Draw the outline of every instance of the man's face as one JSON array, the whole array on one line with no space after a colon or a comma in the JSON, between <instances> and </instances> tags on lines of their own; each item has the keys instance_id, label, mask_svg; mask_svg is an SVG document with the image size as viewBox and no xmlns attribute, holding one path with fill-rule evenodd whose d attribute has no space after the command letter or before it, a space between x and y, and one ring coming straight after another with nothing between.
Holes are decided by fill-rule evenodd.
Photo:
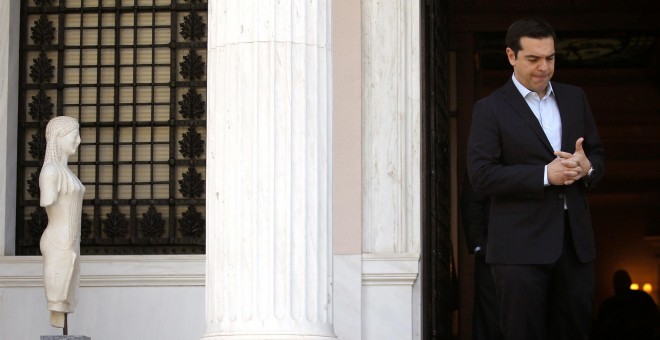
<instances>
[{"instance_id":1,"label":"man's face","mask_svg":"<svg viewBox=\"0 0 660 340\"><path fill-rule=\"evenodd\" d=\"M520 42L521 48L516 57L512 49L507 48L506 51L510 64L513 66L516 79L524 86L528 89L537 93L540 97L544 96L549 82L553 75L554 71L555 58L554 39L551 37L538 39L526 37L521 37Z\"/></svg>"}]
</instances>

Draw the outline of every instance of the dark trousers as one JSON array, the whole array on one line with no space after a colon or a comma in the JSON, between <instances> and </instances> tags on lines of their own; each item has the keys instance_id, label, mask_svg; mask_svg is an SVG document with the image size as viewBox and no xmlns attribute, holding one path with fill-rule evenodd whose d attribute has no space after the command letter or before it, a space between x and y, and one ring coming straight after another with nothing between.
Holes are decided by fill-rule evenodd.
<instances>
[{"instance_id":1,"label":"dark trousers","mask_svg":"<svg viewBox=\"0 0 660 340\"><path fill-rule=\"evenodd\" d=\"M490 264L499 294L501 325L506 340L585 340L589 338L590 330L595 279L593 262L583 264L578 260L570 234L570 227L566 218L563 252L555 263L547 264L512 265L508 264Z\"/></svg>"},{"instance_id":2,"label":"dark trousers","mask_svg":"<svg viewBox=\"0 0 660 340\"><path fill-rule=\"evenodd\" d=\"M475 270L474 274L475 288L473 323L473 340L502 340L503 336L500 328L499 317L499 307L495 282L491 270L490 265L486 263L483 256L475 256Z\"/></svg>"}]
</instances>

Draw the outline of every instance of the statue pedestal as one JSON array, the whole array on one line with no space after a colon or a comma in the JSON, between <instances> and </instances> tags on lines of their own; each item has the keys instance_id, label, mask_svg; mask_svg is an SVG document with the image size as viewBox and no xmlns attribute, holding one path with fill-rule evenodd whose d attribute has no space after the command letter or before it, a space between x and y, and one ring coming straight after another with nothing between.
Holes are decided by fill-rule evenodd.
<instances>
[{"instance_id":1,"label":"statue pedestal","mask_svg":"<svg viewBox=\"0 0 660 340\"><path fill-rule=\"evenodd\" d=\"M40 340L91 340L91 338L87 336L75 335L55 335L57 336L49 335L45 336L41 335Z\"/></svg>"}]
</instances>

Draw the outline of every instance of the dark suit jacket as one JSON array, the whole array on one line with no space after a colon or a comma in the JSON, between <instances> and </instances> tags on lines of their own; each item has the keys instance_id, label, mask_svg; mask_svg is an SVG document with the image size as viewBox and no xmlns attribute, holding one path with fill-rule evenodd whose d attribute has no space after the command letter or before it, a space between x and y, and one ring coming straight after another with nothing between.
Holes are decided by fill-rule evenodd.
<instances>
[{"instance_id":1,"label":"dark suit jacket","mask_svg":"<svg viewBox=\"0 0 660 340\"><path fill-rule=\"evenodd\" d=\"M556 262L562 252L564 228L564 199L567 204L571 230L578 258L585 263L595 260L595 251L591 221L586 195L589 186L593 187L604 175L604 151L586 96L580 88L556 82L552 83L562 122L562 151L574 153L576 139L584 137L583 148L596 173L589 184L583 178L570 186L543 186L544 167L556 157L552 148L539 122L511 80L487 97L475 103L468 147L468 171L472 185L477 193L492 197L489 224L487 262L511 264L540 264Z\"/></svg>"},{"instance_id":2,"label":"dark suit jacket","mask_svg":"<svg viewBox=\"0 0 660 340\"><path fill-rule=\"evenodd\" d=\"M473 254L476 246L482 247L482 253L486 251L488 215L490 204L490 197L480 195L475 192L467 176L465 177L461 194L461 203L460 207L461 211L463 229L466 237L466 241L469 253Z\"/></svg>"}]
</instances>

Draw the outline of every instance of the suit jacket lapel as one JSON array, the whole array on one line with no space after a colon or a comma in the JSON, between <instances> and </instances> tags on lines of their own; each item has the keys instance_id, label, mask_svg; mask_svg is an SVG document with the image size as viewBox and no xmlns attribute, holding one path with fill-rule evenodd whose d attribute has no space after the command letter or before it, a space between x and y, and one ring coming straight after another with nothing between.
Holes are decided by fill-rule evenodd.
<instances>
[{"instance_id":1,"label":"suit jacket lapel","mask_svg":"<svg viewBox=\"0 0 660 340\"><path fill-rule=\"evenodd\" d=\"M508 82L504 87L504 95L506 99L516 112L530 127L539 138L549 152L554 155L554 151L550 143L537 118L529 107L527 103L513 83L513 82L510 78ZM562 115L562 122L564 120ZM561 113L561 106L560 111Z\"/></svg>"}]
</instances>

